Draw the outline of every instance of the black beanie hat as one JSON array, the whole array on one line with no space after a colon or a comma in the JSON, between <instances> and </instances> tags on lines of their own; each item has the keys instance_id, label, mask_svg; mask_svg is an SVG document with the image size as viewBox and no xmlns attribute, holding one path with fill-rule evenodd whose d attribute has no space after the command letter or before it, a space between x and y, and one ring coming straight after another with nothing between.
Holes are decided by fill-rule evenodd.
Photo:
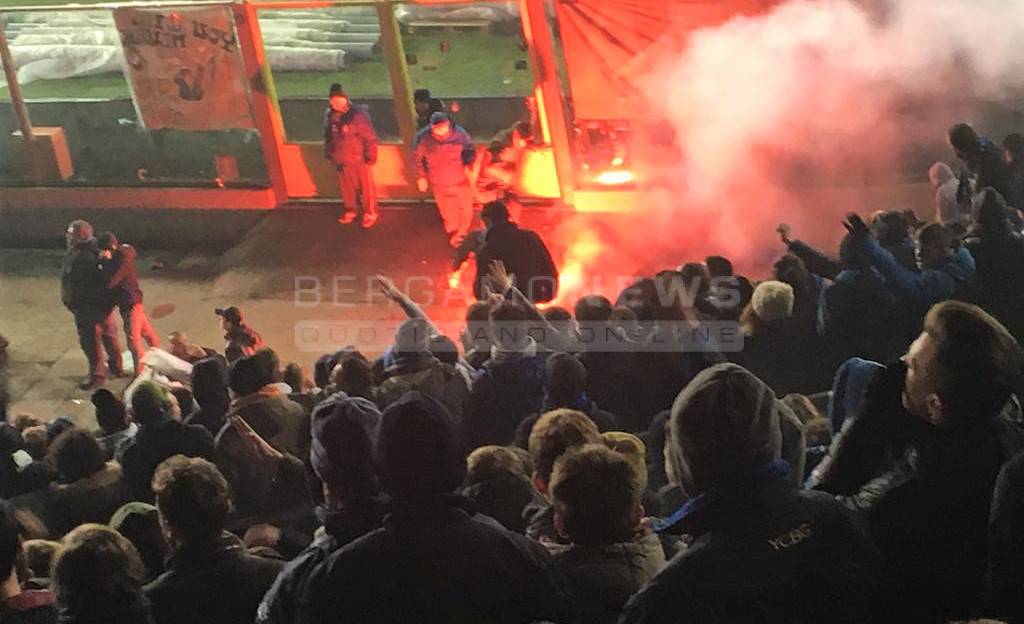
<instances>
[{"instance_id":1,"label":"black beanie hat","mask_svg":"<svg viewBox=\"0 0 1024 624\"><path fill-rule=\"evenodd\" d=\"M431 498L453 492L461 485L466 473L465 453L457 425L445 407L434 399L414 390L406 394L383 412L378 442L378 454L382 484L386 492L396 497L411 499Z\"/></svg>"},{"instance_id":2,"label":"black beanie hat","mask_svg":"<svg viewBox=\"0 0 1024 624\"><path fill-rule=\"evenodd\" d=\"M91 399L96 411L96 417L100 426L105 432L116 431L121 429L125 426L126 404L109 390L102 388L97 390L92 394Z\"/></svg>"}]
</instances>

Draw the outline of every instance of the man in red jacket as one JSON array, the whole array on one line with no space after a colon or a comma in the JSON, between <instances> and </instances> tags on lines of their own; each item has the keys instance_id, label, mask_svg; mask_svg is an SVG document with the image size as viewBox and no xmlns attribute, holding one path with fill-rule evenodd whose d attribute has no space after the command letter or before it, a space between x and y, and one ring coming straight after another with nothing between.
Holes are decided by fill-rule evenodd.
<instances>
[{"instance_id":1,"label":"man in red jacket","mask_svg":"<svg viewBox=\"0 0 1024 624\"><path fill-rule=\"evenodd\" d=\"M350 224L357 218L357 202L362 208L362 228L370 228L377 222L378 216L376 193L372 175L372 167L377 161L377 136L368 113L361 107L354 105L338 85L332 85L329 101L329 108L324 117L324 157L337 165L339 176L339 184L344 205L344 212L338 220L339 224Z\"/></svg>"}]
</instances>

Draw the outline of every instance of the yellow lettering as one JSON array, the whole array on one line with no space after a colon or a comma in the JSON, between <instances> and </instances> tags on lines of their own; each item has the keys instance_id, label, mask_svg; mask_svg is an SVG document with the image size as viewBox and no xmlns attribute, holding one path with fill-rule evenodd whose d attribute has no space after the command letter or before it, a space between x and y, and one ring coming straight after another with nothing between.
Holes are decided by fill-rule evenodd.
<instances>
[{"instance_id":1,"label":"yellow lettering","mask_svg":"<svg viewBox=\"0 0 1024 624\"><path fill-rule=\"evenodd\" d=\"M777 551L791 547L805 540L814 534L814 530L810 523L804 523L787 533L767 540L774 550Z\"/></svg>"}]
</instances>

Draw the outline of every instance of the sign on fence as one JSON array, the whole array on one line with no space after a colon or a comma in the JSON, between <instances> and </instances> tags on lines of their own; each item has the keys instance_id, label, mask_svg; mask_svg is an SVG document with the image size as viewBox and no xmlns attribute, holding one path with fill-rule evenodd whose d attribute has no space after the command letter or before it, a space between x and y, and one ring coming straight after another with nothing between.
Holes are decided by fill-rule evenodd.
<instances>
[{"instance_id":1,"label":"sign on fence","mask_svg":"<svg viewBox=\"0 0 1024 624\"><path fill-rule=\"evenodd\" d=\"M124 52L127 75L135 105L143 124L150 129L218 130L254 127L247 84L232 13L226 6L200 8L146 9L122 8L114 10L114 18Z\"/></svg>"}]
</instances>

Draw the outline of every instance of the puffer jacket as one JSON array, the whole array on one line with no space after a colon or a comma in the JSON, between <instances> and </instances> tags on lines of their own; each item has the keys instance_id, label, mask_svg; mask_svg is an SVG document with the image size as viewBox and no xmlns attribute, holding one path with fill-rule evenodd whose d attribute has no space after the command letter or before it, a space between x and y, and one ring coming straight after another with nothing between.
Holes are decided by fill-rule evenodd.
<instances>
[{"instance_id":1,"label":"puffer jacket","mask_svg":"<svg viewBox=\"0 0 1024 624\"><path fill-rule=\"evenodd\" d=\"M346 113L340 114L328 109L324 117L324 146L325 156L340 166L365 164L372 165L376 163L378 138L368 113L362 106L352 105Z\"/></svg>"},{"instance_id":2,"label":"puffer jacket","mask_svg":"<svg viewBox=\"0 0 1024 624\"><path fill-rule=\"evenodd\" d=\"M461 127L453 125L451 133L443 140L437 139L432 133L430 127L425 128L417 135L414 148L414 160L418 177L427 178L433 187L450 187L468 184L466 168L475 162L476 148L467 132Z\"/></svg>"},{"instance_id":3,"label":"puffer jacket","mask_svg":"<svg viewBox=\"0 0 1024 624\"><path fill-rule=\"evenodd\" d=\"M635 541L597 546L549 547L557 569L567 581L580 622L591 624L614 624L629 598L638 591L666 565L662 543L655 532L637 536Z\"/></svg>"}]
</instances>

